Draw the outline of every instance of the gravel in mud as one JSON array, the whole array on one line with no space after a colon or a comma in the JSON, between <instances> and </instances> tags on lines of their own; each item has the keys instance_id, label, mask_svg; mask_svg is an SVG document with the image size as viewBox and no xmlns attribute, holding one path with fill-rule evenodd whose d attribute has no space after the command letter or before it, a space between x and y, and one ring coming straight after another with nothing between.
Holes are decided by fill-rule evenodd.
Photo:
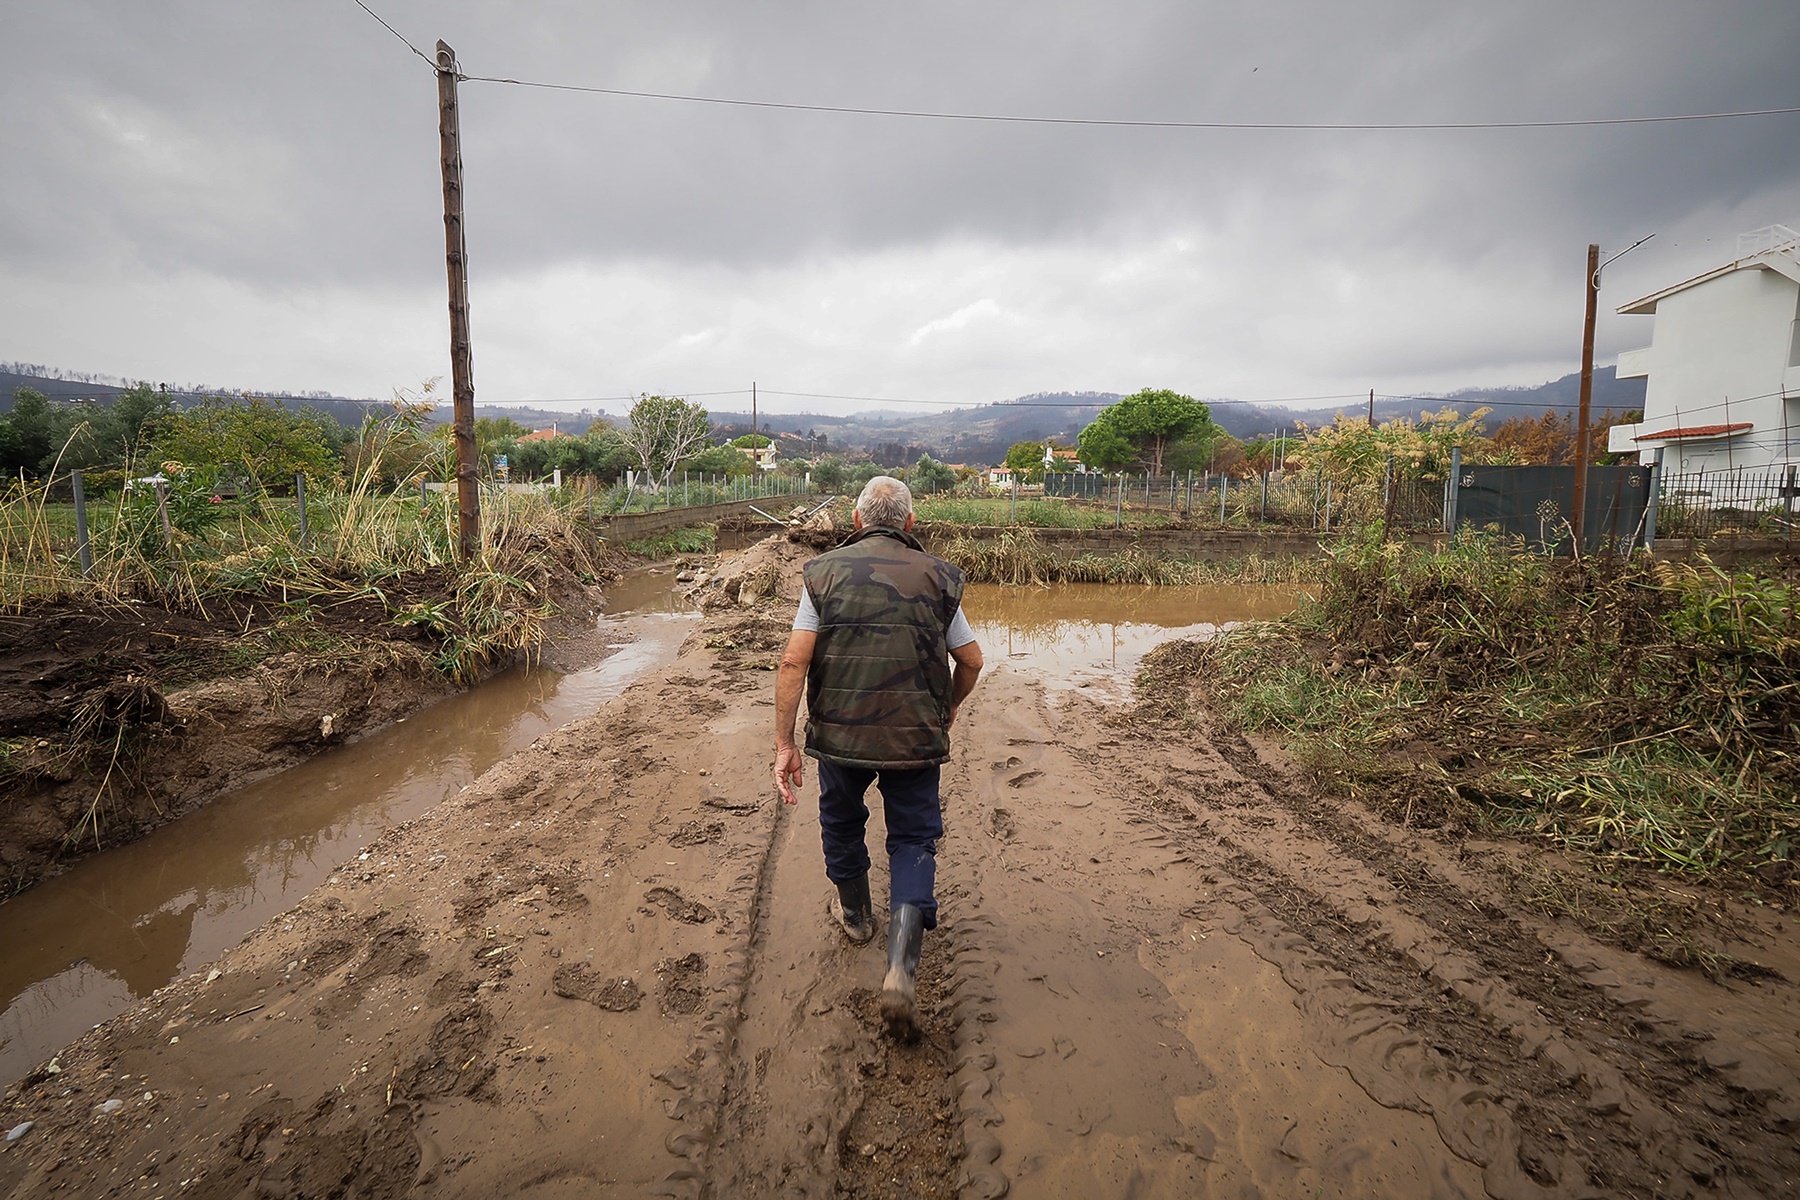
<instances>
[{"instance_id":1,"label":"gravel in mud","mask_svg":"<svg viewBox=\"0 0 1800 1200\"><path fill-rule=\"evenodd\" d=\"M963 710L945 777L946 836L938 854L943 926L927 938L919 991L924 1037L902 1046L881 1032L882 941L852 947L829 924L815 808L778 804L769 781L773 679L764 667L784 581L809 551L765 542L729 602L718 603L675 665L493 770L461 796L370 846L368 856L198 976L177 982L65 1050L6 1092L0 1127L32 1126L0 1151L0 1196L896 1196L1782 1196L1800 1192L1800 942L1791 916L1748 912L1735 953L1771 974L1714 982L1594 941L1510 901L1502 867L1516 847L1433 839L1308 791L1273 754L1218 728L1181 728L997 667Z\"/></svg>"}]
</instances>

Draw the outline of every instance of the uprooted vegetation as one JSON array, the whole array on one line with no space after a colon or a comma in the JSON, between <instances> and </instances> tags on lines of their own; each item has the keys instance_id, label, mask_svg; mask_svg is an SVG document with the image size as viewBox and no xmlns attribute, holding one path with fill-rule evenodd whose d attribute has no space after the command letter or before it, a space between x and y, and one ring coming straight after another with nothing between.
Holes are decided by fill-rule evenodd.
<instances>
[{"instance_id":1,"label":"uprooted vegetation","mask_svg":"<svg viewBox=\"0 0 1800 1200\"><path fill-rule=\"evenodd\" d=\"M282 501L254 497L194 528L145 537L125 520L101 522L87 574L50 538L17 539L0 556L0 704L0 893L22 889L69 855L130 839L234 783L395 719L540 647L560 611L585 618L596 598L587 589L611 570L612 553L562 507L539 497L501 497L489 509L478 554L456 563L453 531L412 492L377 495L366 483L313 498L311 528L302 534ZM9 500L14 507L43 506L41 496Z\"/></svg>"},{"instance_id":2,"label":"uprooted vegetation","mask_svg":"<svg viewBox=\"0 0 1800 1200\"><path fill-rule=\"evenodd\" d=\"M1143 585L1184 586L1226 582L1249 583L1302 583L1318 578L1319 563L1313 558L1268 558L1254 553L1232 561L1208 562L1157 552L1133 544L1121 550L1072 553L1039 537L1029 528L1007 529L992 535L977 534L961 526L934 526L931 530L933 551L963 569L970 582L1019 586L1058 583L1097 583Z\"/></svg>"},{"instance_id":3,"label":"uprooted vegetation","mask_svg":"<svg viewBox=\"0 0 1800 1200\"><path fill-rule=\"evenodd\" d=\"M1689 881L1718 883L1784 905L1800 899L1800 613L1800 589L1780 579L1642 559L1566 561L1523 554L1492 538L1471 533L1435 550L1384 542L1370 535L1336 547L1317 595L1288 619L1242 625L1207 643L1172 643L1149 657L1139 686L1149 713L1179 720L1198 702L1247 730L1275 732L1320 781L1414 827L1506 829L1590 855L1605 871L1651 868ZM1581 916L1562 876L1537 872L1520 882L1546 910ZM1656 942L1654 928L1626 940Z\"/></svg>"}]
</instances>

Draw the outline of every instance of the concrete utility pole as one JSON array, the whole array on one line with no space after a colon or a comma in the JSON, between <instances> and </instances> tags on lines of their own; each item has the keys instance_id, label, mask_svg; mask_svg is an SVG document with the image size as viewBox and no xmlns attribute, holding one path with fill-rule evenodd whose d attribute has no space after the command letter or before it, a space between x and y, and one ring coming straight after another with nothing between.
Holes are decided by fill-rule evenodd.
<instances>
[{"instance_id":1,"label":"concrete utility pole","mask_svg":"<svg viewBox=\"0 0 1800 1200\"><path fill-rule=\"evenodd\" d=\"M1589 434L1596 313L1599 278L1599 246L1591 243L1588 248L1585 295L1585 316L1574 466L1572 529L1575 555L1579 556L1585 549L1584 533L1589 452Z\"/></svg>"},{"instance_id":2,"label":"concrete utility pole","mask_svg":"<svg viewBox=\"0 0 1800 1200\"><path fill-rule=\"evenodd\" d=\"M459 556L465 563L477 555L480 538L479 494L474 431L474 387L472 379L472 346L469 325L466 250L457 91L458 68L454 50L440 39L436 45L436 55L450 328L450 345L453 388L453 426L457 457Z\"/></svg>"}]
</instances>

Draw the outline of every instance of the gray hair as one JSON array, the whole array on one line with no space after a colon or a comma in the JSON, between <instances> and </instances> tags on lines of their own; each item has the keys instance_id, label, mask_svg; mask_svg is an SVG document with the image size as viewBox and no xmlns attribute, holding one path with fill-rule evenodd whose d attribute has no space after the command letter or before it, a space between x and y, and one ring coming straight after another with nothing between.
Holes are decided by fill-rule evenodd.
<instances>
[{"instance_id":1,"label":"gray hair","mask_svg":"<svg viewBox=\"0 0 1800 1200\"><path fill-rule=\"evenodd\" d=\"M912 495L906 483L890 476L878 475L870 479L861 492L855 506L856 512L861 514L865 526L883 526L901 530L912 513Z\"/></svg>"}]
</instances>

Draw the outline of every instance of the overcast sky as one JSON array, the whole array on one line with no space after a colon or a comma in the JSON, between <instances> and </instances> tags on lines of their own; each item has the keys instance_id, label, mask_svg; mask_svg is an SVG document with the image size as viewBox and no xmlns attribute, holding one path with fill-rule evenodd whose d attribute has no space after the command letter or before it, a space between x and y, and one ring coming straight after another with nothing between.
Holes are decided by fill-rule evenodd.
<instances>
[{"instance_id":1,"label":"overcast sky","mask_svg":"<svg viewBox=\"0 0 1800 1200\"><path fill-rule=\"evenodd\" d=\"M1650 318L1614 315L1616 305L1733 258L1739 232L1800 220L1800 114L1652 125L1474 131L1268 131L1033 125L732 107L465 81L461 87L477 401L585 399L618 412L632 393L731 393L758 383L768 410L842 412L871 406L792 392L973 405L1040 391L1156 388L1252 400L1536 384L1578 369L1586 244L1614 252L1652 231L1657 237L1605 273L1598 359L1649 341ZM435 83L430 67L350 0L0 0L0 357L146 379L379 396L449 373ZM397 31L428 52L443 37L469 75L806 105L1128 120L1320 123L1535 121L1752 110L1800 105L1800 5L1791 0L1509 0L1505 3L1144 0L475 3L471 0L367 0Z\"/></svg>"}]
</instances>

